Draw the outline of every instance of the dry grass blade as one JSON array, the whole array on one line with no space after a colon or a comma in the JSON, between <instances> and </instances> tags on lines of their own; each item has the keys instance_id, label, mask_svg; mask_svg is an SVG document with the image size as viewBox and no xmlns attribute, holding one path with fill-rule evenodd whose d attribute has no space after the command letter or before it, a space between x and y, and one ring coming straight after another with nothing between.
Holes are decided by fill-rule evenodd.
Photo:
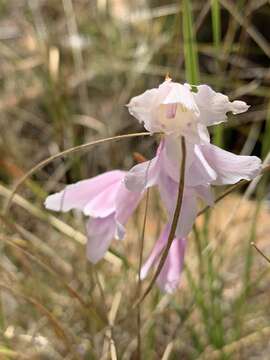
<instances>
[{"instance_id":1,"label":"dry grass blade","mask_svg":"<svg viewBox=\"0 0 270 360\"><path fill-rule=\"evenodd\" d=\"M254 242L251 242L251 244L263 258L269 263L270 263L270 259L260 250Z\"/></svg>"},{"instance_id":2,"label":"dry grass blade","mask_svg":"<svg viewBox=\"0 0 270 360\"><path fill-rule=\"evenodd\" d=\"M35 255L34 255L25 249L22 248L13 241L10 240L6 237L4 237L0 236L0 240L2 241L9 246L13 247L21 252L29 258L36 263L44 270L49 273L61 284L62 284L73 298L77 299L84 309L88 309L86 310L90 312L90 315L94 317L98 322L103 323L103 325L105 325L105 321L96 311L91 305L92 304L87 304L82 298L77 291L72 288L66 281L59 277L59 276L54 269L46 264L40 259Z\"/></svg>"},{"instance_id":3,"label":"dry grass blade","mask_svg":"<svg viewBox=\"0 0 270 360\"><path fill-rule=\"evenodd\" d=\"M78 243L84 245L86 242L86 237L81 232L77 231L67 224L50 214L45 213L40 209L36 206L29 202L18 194L13 197L15 203L24 209L30 214L35 217L41 220L46 221L50 224L56 229ZM13 192L0 184L0 195L5 197L10 198Z\"/></svg>"},{"instance_id":4,"label":"dry grass blade","mask_svg":"<svg viewBox=\"0 0 270 360\"><path fill-rule=\"evenodd\" d=\"M33 297L27 296L12 288L4 284L0 283L0 287L1 289L9 292L18 298L21 298L33 305L40 313L48 319L54 330L56 335L64 341L69 352L72 353L75 359L81 359L81 357L77 354L75 354L72 348L71 344L71 340L62 326L52 313L43 305L37 300Z\"/></svg>"},{"instance_id":5,"label":"dry grass blade","mask_svg":"<svg viewBox=\"0 0 270 360\"><path fill-rule=\"evenodd\" d=\"M245 24L245 18L241 15L237 9L234 4L226 0L220 0L221 4L227 9L239 24L244 27L246 31L250 36L267 56L270 57L270 49L269 45L267 41L262 35L262 34L258 32L254 26Z\"/></svg>"},{"instance_id":6,"label":"dry grass blade","mask_svg":"<svg viewBox=\"0 0 270 360\"><path fill-rule=\"evenodd\" d=\"M183 195L184 191L185 174L186 154L186 147L185 138L181 135L181 146L182 160L180 168L178 193L175 212L174 213L171 227L168 239L167 244L163 252L157 268L153 277L148 287L139 300L135 303L133 307L137 307L145 298L150 292L153 287L155 282L161 271L167 258L171 245L174 239L177 226L182 206Z\"/></svg>"},{"instance_id":7,"label":"dry grass blade","mask_svg":"<svg viewBox=\"0 0 270 360\"><path fill-rule=\"evenodd\" d=\"M93 146L106 143L113 141L116 141L129 138L144 136L148 136L152 135L148 132L140 132L142 133L137 133L120 135L102 139L94 141L84 144L77 146L71 148L58 153L44 160L35 166L26 173L19 181L14 188L8 200L5 208L4 213L8 212L12 201L16 193L22 184L30 177L38 171L43 168L50 163L55 160L66 156L76 152L85 150Z\"/></svg>"}]
</instances>

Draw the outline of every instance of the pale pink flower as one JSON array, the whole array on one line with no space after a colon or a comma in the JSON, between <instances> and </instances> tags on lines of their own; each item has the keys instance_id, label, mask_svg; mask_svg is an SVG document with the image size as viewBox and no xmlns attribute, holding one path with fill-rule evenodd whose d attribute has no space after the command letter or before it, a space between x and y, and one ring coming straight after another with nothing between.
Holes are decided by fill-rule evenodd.
<instances>
[{"instance_id":1,"label":"pale pink flower","mask_svg":"<svg viewBox=\"0 0 270 360\"><path fill-rule=\"evenodd\" d=\"M128 172L118 170L110 171L96 177L67 186L64 190L47 198L44 205L48 208L57 211L68 211L72 209L79 209L89 218L87 225L87 254L90 261L95 263L101 259L109 247L113 238L122 239L125 234L125 225L137 206L147 188L157 185L162 200L168 213L168 223L154 247L150 256L142 268L141 273L142 279L146 276L150 267L157 263L168 239L171 224L176 205L179 183L180 169L183 155L181 151L180 136L185 136L186 150L185 182L182 205L174 239L167 258L157 281L160 288L168 292L174 291L179 283L184 257L186 238L191 230L196 218L198 211L197 203L199 198L209 205L213 205L214 201L212 190L212 185L223 185L236 183L241 179L251 180L258 175L261 169L261 160L254 156L239 156L221 149L211 144L207 127L227 120L227 112L235 114L245 112L249 106L243 101L229 101L228 97L214 91L207 85L196 86L196 92L192 92L192 87L187 84L180 84L167 80L157 88L149 90L140 95L133 98L128 105L130 113L134 116L152 133L161 132L165 134L157 150L156 156L152 160L141 163L135 166Z\"/></svg>"},{"instance_id":2,"label":"pale pink flower","mask_svg":"<svg viewBox=\"0 0 270 360\"><path fill-rule=\"evenodd\" d=\"M167 80L156 89L149 90L131 100L128 106L130 113L143 123L146 129L152 132L165 131L165 136L158 148L156 156L151 160L134 166L126 175L125 182L127 189L134 192L143 192L146 188L157 185L164 204L168 211L169 221L172 217L175 209L178 190L180 168L182 161L182 154L180 142L180 135L185 136L186 149L185 183L182 206L176 232L176 237L186 237L191 230L197 214L197 201L199 197L208 205L213 205L213 197L211 185L220 185L233 184L242 179L250 180L257 176L261 169L261 160L254 156L239 156L221 149L211 144L207 126L217 124L227 119L226 113L231 112L235 114L246 111L248 107L245 102L239 101L230 102L227 96L215 92L207 85L197 86L197 92L193 92L188 84L183 85Z\"/></svg>"},{"instance_id":3,"label":"pale pink flower","mask_svg":"<svg viewBox=\"0 0 270 360\"><path fill-rule=\"evenodd\" d=\"M122 239L125 234L125 225L137 206L141 198L141 194L128 191L123 183L123 179L126 173L123 171L113 170L87 180L84 180L67 186L61 192L48 196L45 202L45 207L52 210L65 212L74 209L79 209L89 218L87 224L87 255L89 260L94 263L98 262L104 255L108 249L113 238Z\"/></svg>"}]
</instances>

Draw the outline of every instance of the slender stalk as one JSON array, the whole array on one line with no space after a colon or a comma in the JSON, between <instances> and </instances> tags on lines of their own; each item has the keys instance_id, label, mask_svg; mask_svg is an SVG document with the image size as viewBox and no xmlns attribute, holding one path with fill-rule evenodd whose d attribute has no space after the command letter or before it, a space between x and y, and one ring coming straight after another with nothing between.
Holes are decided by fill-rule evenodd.
<instances>
[{"instance_id":1,"label":"slender stalk","mask_svg":"<svg viewBox=\"0 0 270 360\"><path fill-rule=\"evenodd\" d=\"M185 174L186 152L186 147L185 138L181 135L181 140L182 160L180 168L180 173L178 193L176 207L173 217L172 225L170 231L168 238L167 244L163 252L157 268L155 273L149 285L146 290L136 303L132 306L137 308L141 303L150 292L153 287L155 282L161 271L167 258L170 248L174 239L177 226L182 206L183 197L184 189Z\"/></svg>"},{"instance_id":2,"label":"slender stalk","mask_svg":"<svg viewBox=\"0 0 270 360\"><path fill-rule=\"evenodd\" d=\"M269 263L270 263L270 258L265 255L257 246L254 242L251 242L251 244L263 258Z\"/></svg>"},{"instance_id":3,"label":"slender stalk","mask_svg":"<svg viewBox=\"0 0 270 360\"><path fill-rule=\"evenodd\" d=\"M11 203L15 195L18 190L26 180L40 170L53 161L59 158L65 157L67 155L80 151L85 150L93 146L123 139L143 136L147 136L152 135L148 132L140 132L142 133L137 133L120 135L102 139L94 141L88 143L73 147L58 153L52 156L47 158L36 165L25 174L18 182L15 186L11 193L10 197L8 198L7 203L4 209L4 214L8 213Z\"/></svg>"}]
</instances>

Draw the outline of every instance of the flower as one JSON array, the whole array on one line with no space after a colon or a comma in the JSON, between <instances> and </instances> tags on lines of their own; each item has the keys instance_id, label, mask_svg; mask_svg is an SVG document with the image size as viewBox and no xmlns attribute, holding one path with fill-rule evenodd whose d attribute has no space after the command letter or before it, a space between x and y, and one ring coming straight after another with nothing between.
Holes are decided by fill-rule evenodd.
<instances>
[{"instance_id":1,"label":"flower","mask_svg":"<svg viewBox=\"0 0 270 360\"><path fill-rule=\"evenodd\" d=\"M113 170L87 180L80 181L74 184L66 186L64 190L55 194L48 196L45 202L45 207L50 210L67 212L72 209L80 209L84 214L89 217L86 228L87 230L87 254L88 258L92 263L96 263L102 258L108 249L113 238L122 239L125 234L125 225L137 206L141 198L141 194L128 191L123 182L126 172L118 170Z\"/></svg>"},{"instance_id":2,"label":"flower","mask_svg":"<svg viewBox=\"0 0 270 360\"><path fill-rule=\"evenodd\" d=\"M175 279L179 279L184 256L184 240L190 232L197 216L199 198L211 207L214 203L212 185L220 185L233 184L242 179L250 180L257 176L261 169L261 160L255 156L240 156L221 149L210 143L210 138L207 127L227 120L227 112L238 114L246 111L249 107L244 101L236 101L230 102L227 96L216 92L206 85L197 86L197 92L192 92L191 86L187 84L181 85L166 79L158 88L149 90L140 95L133 98L128 105L129 112L142 123L146 129L153 133L163 131L165 134L159 146L155 157L151 160L134 166L125 176L125 183L128 190L135 192L144 192L146 188L157 185L162 200L167 210L169 224L171 224L176 206L180 177L180 169L183 158L180 142L180 136L184 136L186 145L185 178L181 210L176 229L175 238L172 244L167 258L157 280L161 287L171 293L176 287L167 274L174 274ZM167 225L142 270L143 278L147 274L149 267L155 263L169 235L169 225ZM177 242L181 251L175 250ZM174 264L178 261L178 267Z\"/></svg>"},{"instance_id":3,"label":"flower","mask_svg":"<svg viewBox=\"0 0 270 360\"><path fill-rule=\"evenodd\" d=\"M46 208L57 211L68 211L72 209L79 209L89 218L87 224L87 256L91 262L96 263L102 258L109 247L113 238L123 239L125 232L125 225L142 198L147 188L157 186L162 200L168 213L168 222L156 243L148 259L141 270L141 278L145 278L150 268L156 264L167 243L175 210L180 180L180 170L183 159L183 155L180 144L180 138L184 137L186 150L183 197L181 209L174 238L163 267L157 278L157 283L162 290L172 292L177 288L183 266L186 243L186 238L190 232L195 221L198 211L197 204L199 198L211 207L214 203L212 185L220 185L233 184L242 179L250 180L257 176L261 169L261 160L254 156L239 156L221 149L210 143L210 138L207 127L226 121L228 111L237 114L247 111L249 106L243 101L229 101L227 96L216 92L206 85L195 86L196 93L189 84L179 84L168 79L157 88L148 90L142 94L131 99L128 105L129 112L151 133L160 132L164 134L154 158L136 165L128 172L118 170L110 171L96 177L67 186L60 192L49 196L45 202Z\"/></svg>"},{"instance_id":4,"label":"flower","mask_svg":"<svg viewBox=\"0 0 270 360\"><path fill-rule=\"evenodd\" d=\"M185 185L183 193L182 209L179 217L176 232L176 238L185 238L191 230L198 212L197 205L199 197L208 205L213 205L214 201L211 185L233 184L242 179L250 180L257 176L261 169L261 160L255 156L241 156L231 153L211 144L207 126L217 124L227 119L226 113L230 111L235 114L248 110L248 105L242 101L236 101L230 102L227 96L216 92L206 85L197 86L197 93L193 92L188 84L183 85L167 80L156 89L149 90L131 100L128 106L130 113L143 123L146 129L152 132L164 131L165 135L160 144L155 157L151 160L134 166L125 176L125 183L128 190L135 192L143 192L146 188L157 185L162 199L171 222L175 209L180 178L180 168L183 156L180 144L180 136L184 136L186 145Z\"/></svg>"},{"instance_id":5,"label":"flower","mask_svg":"<svg viewBox=\"0 0 270 360\"><path fill-rule=\"evenodd\" d=\"M248 110L249 106L244 101L236 101L230 102L227 96L216 92L206 85L200 85L196 87L197 92L192 92L192 87L188 84L183 85L167 79L157 88L151 89L146 91L142 94L132 98L128 105L129 112L144 125L145 129L152 133L159 132L163 132L168 135L178 136L180 134L188 137L190 141L198 142L208 140L209 136L205 127L223 122L227 119L226 113L229 112L236 114L242 113Z\"/></svg>"},{"instance_id":6,"label":"flower","mask_svg":"<svg viewBox=\"0 0 270 360\"><path fill-rule=\"evenodd\" d=\"M186 238L175 238L171 246L169 251L168 256L160 273L157 279L157 283L161 290L166 292L171 293L175 291L179 285L181 274L183 268L185 248L186 246ZM141 269L141 274L140 272L141 279L144 279L147 275L151 267L156 264L162 252L166 245L168 238L170 230L170 224L167 224L161 234L159 238L155 244L149 257Z\"/></svg>"}]
</instances>

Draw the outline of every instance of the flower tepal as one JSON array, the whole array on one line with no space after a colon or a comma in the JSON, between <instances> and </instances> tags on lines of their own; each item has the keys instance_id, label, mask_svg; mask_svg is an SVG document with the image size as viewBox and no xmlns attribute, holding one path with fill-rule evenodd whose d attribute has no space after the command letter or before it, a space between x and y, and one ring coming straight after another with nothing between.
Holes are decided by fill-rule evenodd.
<instances>
[{"instance_id":1,"label":"flower tepal","mask_svg":"<svg viewBox=\"0 0 270 360\"><path fill-rule=\"evenodd\" d=\"M140 201L142 194L128 191L123 183L123 179L126 173L123 171L113 170L87 180L80 181L74 184L68 185L61 192L48 196L45 202L45 207L55 211L68 211L72 209L77 209L81 211L89 218L87 224L87 254L88 258L91 262L95 263L102 259L105 253L108 249L113 238L122 239L125 233L125 225Z\"/></svg>"}]
</instances>

